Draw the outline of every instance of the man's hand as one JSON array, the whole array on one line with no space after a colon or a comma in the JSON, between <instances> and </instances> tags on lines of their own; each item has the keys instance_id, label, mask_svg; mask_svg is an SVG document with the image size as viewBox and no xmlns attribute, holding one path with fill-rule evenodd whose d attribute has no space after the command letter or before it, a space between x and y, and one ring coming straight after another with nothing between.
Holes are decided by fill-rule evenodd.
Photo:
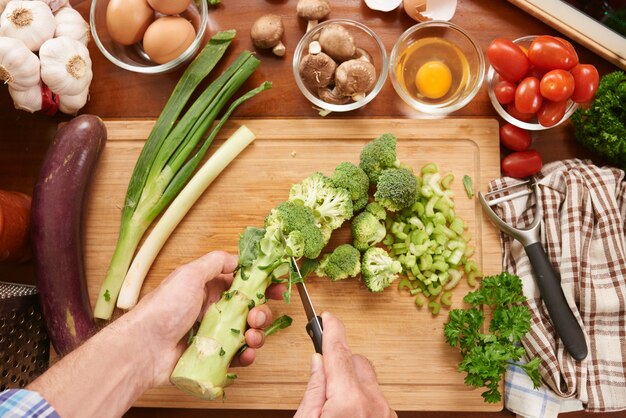
<instances>
[{"instance_id":1,"label":"man's hand","mask_svg":"<svg viewBox=\"0 0 626 418\"><path fill-rule=\"evenodd\" d=\"M311 376L303 399L294 417L295 418L397 418L397 414L389 406L378 384L375 372L371 364L365 357L353 354L347 343L343 324L335 317L328 313L323 313L323 351L324 355L314 354L311 366Z\"/></svg>"},{"instance_id":2,"label":"man's hand","mask_svg":"<svg viewBox=\"0 0 626 418\"><path fill-rule=\"evenodd\" d=\"M228 289L233 279L233 273L237 265L237 257L223 252L215 251L177 269L156 288L150 293L140 300L137 306L123 317L141 324L143 329L141 333L144 337L154 364L154 385L166 383L174 367L186 346L186 336L196 321L201 320L209 305L219 300L223 291ZM262 347L265 333L261 330L272 322L272 311L264 304L251 310L248 316L248 324L252 327L245 332L245 340L249 347L238 357L233 360L233 365L242 366L250 365L254 361L256 348ZM267 298L281 299L281 289L270 287Z\"/></svg>"}]
</instances>

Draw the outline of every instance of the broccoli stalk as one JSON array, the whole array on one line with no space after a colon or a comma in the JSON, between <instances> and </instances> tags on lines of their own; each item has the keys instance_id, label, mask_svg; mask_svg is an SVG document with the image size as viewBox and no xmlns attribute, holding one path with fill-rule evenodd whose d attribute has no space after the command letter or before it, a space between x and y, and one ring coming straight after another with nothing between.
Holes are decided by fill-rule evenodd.
<instances>
[{"instance_id":1,"label":"broccoli stalk","mask_svg":"<svg viewBox=\"0 0 626 418\"><path fill-rule=\"evenodd\" d=\"M191 343L178 362L170 378L171 382L182 390L194 396L206 399L214 399L223 395L224 388L232 383L234 376L228 373L228 368L234 356L244 344L244 336L248 312L254 306L265 303L265 291L272 281L289 272L291 256L298 259L305 255L309 257L317 257L324 245L321 232L316 226L313 212L308 208L293 202L285 202L272 210L265 223L265 229L255 228L247 228L240 238L239 245L239 265L230 289L224 293L219 301L208 308L196 335L192 337Z\"/></svg>"}]
</instances>

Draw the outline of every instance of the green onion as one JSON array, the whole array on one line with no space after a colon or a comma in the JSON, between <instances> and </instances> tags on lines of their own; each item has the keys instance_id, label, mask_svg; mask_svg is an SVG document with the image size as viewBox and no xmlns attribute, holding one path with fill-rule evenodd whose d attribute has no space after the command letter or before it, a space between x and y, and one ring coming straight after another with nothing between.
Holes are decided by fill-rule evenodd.
<instances>
[{"instance_id":1,"label":"green onion","mask_svg":"<svg viewBox=\"0 0 626 418\"><path fill-rule=\"evenodd\" d=\"M139 242L152 222L172 201L185 185L201 161L219 130L237 106L270 85L264 85L250 92L234 102L201 145L200 142L222 109L241 85L247 80L260 63L249 51L242 52L226 71L205 89L176 124L178 117L195 89L222 57L228 45L235 35L235 31L227 31L216 34L183 74L149 136L134 169L128 189L120 227L120 233L114 254L96 302L94 313L95 318L110 319L117 300L121 287ZM109 294L108 301L103 294Z\"/></svg>"}]
</instances>

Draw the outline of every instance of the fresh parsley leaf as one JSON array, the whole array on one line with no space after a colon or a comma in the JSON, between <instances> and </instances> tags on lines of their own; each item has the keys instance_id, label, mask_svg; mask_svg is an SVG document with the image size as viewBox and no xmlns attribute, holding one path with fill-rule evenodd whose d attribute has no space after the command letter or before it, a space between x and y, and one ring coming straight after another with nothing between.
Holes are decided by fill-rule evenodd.
<instances>
[{"instance_id":1,"label":"fresh parsley leaf","mask_svg":"<svg viewBox=\"0 0 626 418\"><path fill-rule=\"evenodd\" d=\"M259 244L265 233L265 229L252 227L247 227L240 237L238 245L239 251L239 266L244 267L250 267L259 254Z\"/></svg>"},{"instance_id":2,"label":"fresh parsley leaf","mask_svg":"<svg viewBox=\"0 0 626 418\"><path fill-rule=\"evenodd\" d=\"M481 395L487 403L497 403L502 399L499 389L499 383L509 364L520 360L526 353L524 348L519 344L526 333L530 330L531 314L527 306L523 304L526 300L523 294L521 280L516 276L506 273L484 278L479 289L467 294L463 300L471 306L466 309L454 309L449 312L448 320L444 327L444 336L447 343L460 349L463 359L458 365L458 371L466 373L465 384L476 388L483 387L487 389ZM541 379L538 368L541 358L536 358L521 366L526 372L537 388ZM487 333L482 332L485 319L483 311L487 308L491 309L491 318Z\"/></svg>"}]
</instances>

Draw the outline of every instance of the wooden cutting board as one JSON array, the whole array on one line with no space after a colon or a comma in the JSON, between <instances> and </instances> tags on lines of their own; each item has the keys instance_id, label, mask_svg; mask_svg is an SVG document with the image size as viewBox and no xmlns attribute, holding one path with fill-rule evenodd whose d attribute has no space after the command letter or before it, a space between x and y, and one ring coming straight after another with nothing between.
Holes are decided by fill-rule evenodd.
<instances>
[{"instance_id":1,"label":"wooden cutting board","mask_svg":"<svg viewBox=\"0 0 626 418\"><path fill-rule=\"evenodd\" d=\"M246 226L261 226L269 210L287 198L290 186L317 170L328 174L342 161L358 162L360 150L365 143L386 131L398 136L398 157L416 169L435 161L443 172L453 172L456 179L453 184L457 212L467 223L477 250L474 257L485 274L501 272L501 255L497 232L482 213L478 200L467 198L460 179L466 174L472 177L476 190L485 190L489 180L499 176L498 123L491 119L446 119L434 120L384 119L328 120L320 119L235 120L229 123L220 133L220 140L228 137L240 124L246 124L258 137L213 183L178 227L155 262L144 285L144 293L154 288L176 267L212 250L221 249L236 253L238 236ZM495 411L503 407L484 403L479 392L463 385L464 376L455 370L461 356L444 342L442 327L447 317L446 310L434 318L426 308L417 309L410 294L391 287L381 294L370 294L357 279L333 283L326 279L312 278L307 286L318 312L330 310L344 321L353 351L367 356L375 366L380 383L393 408L401 410ZM269 338L253 366L237 370L238 380L226 391L227 399L210 402L187 396L172 386L164 386L149 391L137 402L136 406L257 409L297 409L309 376L309 364L313 346L304 329L306 322L299 300L296 296L290 306L281 301L270 301L275 315L288 314L295 320L291 327ZM92 305L96 297L116 242L122 205L131 171L154 122L146 120L106 121L109 138L95 176L87 205L86 232L86 268ZM462 298L470 289L463 280L454 292L453 307L460 307ZM331 246L349 241L349 230L344 227L333 234Z\"/></svg>"}]
</instances>

